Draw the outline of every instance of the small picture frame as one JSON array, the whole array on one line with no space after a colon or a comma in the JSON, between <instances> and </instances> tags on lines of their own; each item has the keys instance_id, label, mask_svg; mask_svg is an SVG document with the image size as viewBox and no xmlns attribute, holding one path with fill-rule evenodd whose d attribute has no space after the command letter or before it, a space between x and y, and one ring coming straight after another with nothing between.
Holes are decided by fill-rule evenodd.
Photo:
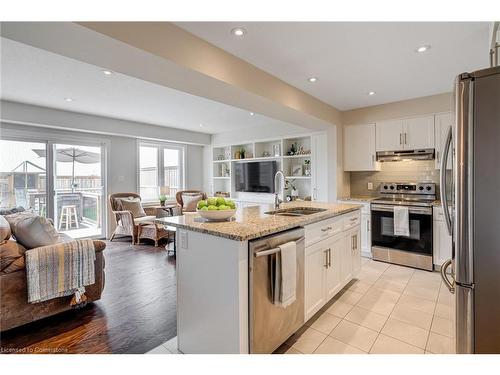
<instances>
[{"instance_id":1,"label":"small picture frame","mask_svg":"<svg viewBox=\"0 0 500 375\"><path fill-rule=\"evenodd\" d=\"M291 175L294 176L302 176L303 174L303 169L301 164L293 164L291 168Z\"/></svg>"}]
</instances>

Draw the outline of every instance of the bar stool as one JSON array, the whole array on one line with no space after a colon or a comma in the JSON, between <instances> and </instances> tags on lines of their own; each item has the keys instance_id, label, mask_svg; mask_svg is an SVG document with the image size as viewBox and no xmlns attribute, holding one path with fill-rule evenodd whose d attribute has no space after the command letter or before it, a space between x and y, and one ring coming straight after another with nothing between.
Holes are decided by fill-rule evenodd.
<instances>
[{"instance_id":1,"label":"bar stool","mask_svg":"<svg viewBox=\"0 0 500 375\"><path fill-rule=\"evenodd\" d=\"M79 229L79 225L78 221L77 210L75 205L64 205L66 206L62 206L59 221L59 225L58 227L60 231L64 221L66 230L72 229L71 228L73 224L74 223L77 229Z\"/></svg>"}]
</instances>

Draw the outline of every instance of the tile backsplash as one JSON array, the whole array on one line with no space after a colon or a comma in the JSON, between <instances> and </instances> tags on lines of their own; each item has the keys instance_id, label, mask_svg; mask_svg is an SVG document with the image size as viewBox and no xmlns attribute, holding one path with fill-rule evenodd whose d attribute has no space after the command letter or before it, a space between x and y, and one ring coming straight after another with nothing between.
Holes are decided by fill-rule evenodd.
<instances>
[{"instance_id":1,"label":"tile backsplash","mask_svg":"<svg viewBox=\"0 0 500 375\"><path fill-rule=\"evenodd\" d=\"M381 170L374 172L350 172L350 190L352 196L361 195L375 196L379 195L379 187L382 182L430 182L439 183L439 170L435 168L435 160L427 160L425 161L415 161L389 162L381 163ZM368 184L370 181L373 185L373 189L368 191Z\"/></svg>"}]
</instances>

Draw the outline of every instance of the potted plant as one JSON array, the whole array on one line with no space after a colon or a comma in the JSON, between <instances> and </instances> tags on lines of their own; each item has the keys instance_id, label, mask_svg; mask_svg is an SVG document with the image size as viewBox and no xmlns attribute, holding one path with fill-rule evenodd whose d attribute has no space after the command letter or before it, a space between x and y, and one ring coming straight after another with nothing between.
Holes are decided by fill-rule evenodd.
<instances>
[{"instance_id":1,"label":"potted plant","mask_svg":"<svg viewBox=\"0 0 500 375\"><path fill-rule=\"evenodd\" d=\"M304 167L304 172L305 176L309 176L311 175L310 162L312 162L308 159L307 158L304 162L305 166Z\"/></svg>"},{"instance_id":2,"label":"potted plant","mask_svg":"<svg viewBox=\"0 0 500 375\"><path fill-rule=\"evenodd\" d=\"M299 195L299 191L298 190L295 186L294 184L294 180L289 180L287 179L285 183L285 190L289 190L290 192L291 201L297 199Z\"/></svg>"},{"instance_id":3,"label":"potted plant","mask_svg":"<svg viewBox=\"0 0 500 375\"><path fill-rule=\"evenodd\" d=\"M164 207L162 206L165 206L165 203L167 199L166 195L161 195L159 196L160 206Z\"/></svg>"}]
</instances>

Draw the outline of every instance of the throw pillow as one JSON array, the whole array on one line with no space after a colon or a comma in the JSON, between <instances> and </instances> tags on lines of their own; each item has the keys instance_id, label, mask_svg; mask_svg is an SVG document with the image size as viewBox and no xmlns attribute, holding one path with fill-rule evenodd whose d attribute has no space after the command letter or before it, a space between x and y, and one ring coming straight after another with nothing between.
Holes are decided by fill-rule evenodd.
<instances>
[{"instance_id":1,"label":"throw pillow","mask_svg":"<svg viewBox=\"0 0 500 375\"><path fill-rule=\"evenodd\" d=\"M47 219L30 212L26 211L5 216L10 225L12 233L18 243L28 249L54 244L59 242L59 234Z\"/></svg>"},{"instance_id":2,"label":"throw pillow","mask_svg":"<svg viewBox=\"0 0 500 375\"><path fill-rule=\"evenodd\" d=\"M7 273L20 269L24 266L23 260L26 249L15 241L10 240L8 241L3 241L0 245L0 271Z\"/></svg>"},{"instance_id":3,"label":"throw pillow","mask_svg":"<svg viewBox=\"0 0 500 375\"><path fill-rule=\"evenodd\" d=\"M186 193L182 194L183 207L183 211L188 212L192 212L196 211L197 205L197 204L203 197L203 195L198 193Z\"/></svg>"},{"instance_id":4,"label":"throw pillow","mask_svg":"<svg viewBox=\"0 0 500 375\"><path fill-rule=\"evenodd\" d=\"M11 235L11 231L9 222L2 216L0 216L0 241L7 240L9 239Z\"/></svg>"},{"instance_id":5,"label":"throw pillow","mask_svg":"<svg viewBox=\"0 0 500 375\"><path fill-rule=\"evenodd\" d=\"M147 216L141 204L141 200L138 198L133 197L129 197L127 198L123 198L117 199L119 203L120 209L121 210L127 211L131 211L132 215L136 218Z\"/></svg>"},{"instance_id":6,"label":"throw pillow","mask_svg":"<svg viewBox=\"0 0 500 375\"><path fill-rule=\"evenodd\" d=\"M20 206L18 206L18 207L6 209L1 209L0 211L0 215L9 215L14 213L21 212L25 211L24 207Z\"/></svg>"}]
</instances>

